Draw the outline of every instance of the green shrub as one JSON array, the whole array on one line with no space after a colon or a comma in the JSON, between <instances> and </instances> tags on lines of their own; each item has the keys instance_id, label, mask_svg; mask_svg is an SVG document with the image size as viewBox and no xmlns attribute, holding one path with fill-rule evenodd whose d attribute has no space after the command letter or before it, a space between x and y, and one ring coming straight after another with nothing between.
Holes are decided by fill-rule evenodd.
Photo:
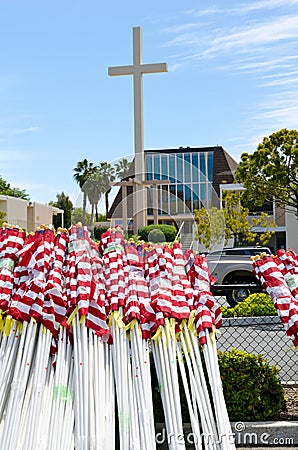
<instances>
[{"instance_id":1,"label":"green shrub","mask_svg":"<svg viewBox=\"0 0 298 450\"><path fill-rule=\"evenodd\" d=\"M264 359L262 355L255 355L235 349L227 352L218 352L219 365L225 399L230 420L233 421L257 421L274 420L279 418L281 412L285 411L286 407L286 402L282 385L278 375L279 369L275 366L270 364ZM153 398L155 422L164 422L164 413L160 394L164 387L159 385L153 361L151 358L151 375ZM181 406L183 422L187 424L190 420L188 411L188 407L182 382L179 370L179 381ZM205 374L206 373L203 355L202 357ZM210 385L208 388L209 395L211 395ZM188 367L185 365L186 373Z\"/></svg>"},{"instance_id":2,"label":"green shrub","mask_svg":"<svg viewBox=\"0 0 298 450\"><path fill-rule=\"evenodd\" d=\"M243 351L233 349L228 352L219 352L219 364L224 394L229 415L230 421L255 421L274 420L279 418L280 413L286 409L286 402L281 382L277 375L279 370L276 366L271 365L260 355L253 355Z\"/></svg>"},{"instance_id":3,"label":"green shrub","mask_svg":"<svg viewBox=\"0 0 298 450\"><path fill-rule=\"evenodd\" d=\"M264 293L256 293L250 295L243 301L239 303L233 308L223 306L221 308L223 317L250 317L267 316L271 316L276 315L276 310L274 306L270 296Z\"/></svg>"},{"instance_id":4,"label":"green shrub","mask_svg":"<svg viewBox=\"0 0 298 450\"><path fill-rule=\"evenodd\" d=\"M155 225L153 224L148 226L142 227L139 231L139 235L141 239L147 242L149 241L152 242L173 242L175 239L177 232L176 228L172 225L167 225L161 224Z\"/></svg>"},{"instance_id":5,"label":"green shrub","mask_svg":"<svg viewBox=\"0 0 298 450\"><path fill-rule=\"evenodd\" d=\"M108 228L106 227L94 227L94 239L96 240L100 240L101 236L104 232L108 230Z\"/></svg>"}]
</instances>

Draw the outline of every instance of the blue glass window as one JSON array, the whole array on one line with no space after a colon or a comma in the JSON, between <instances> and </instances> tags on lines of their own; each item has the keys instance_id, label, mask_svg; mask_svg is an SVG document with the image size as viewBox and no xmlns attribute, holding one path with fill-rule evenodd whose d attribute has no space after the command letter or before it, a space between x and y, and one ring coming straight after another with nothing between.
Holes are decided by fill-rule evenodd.
<instances>
[{"instance_id":1,"label":"blue glass window","mask_svg":"<svg viewBox=\"0 0 298 450\"><path fill-rule=\"evenodd\" d=\"M176 162L177 166L177 183L182 183L184 181L183 178L183 155L179 154L177 154Z\"/></svg>"},{"instance_id":2,"label":"blue glass window","mask_svg":"<svg viewBox=\"0 0 298 450\"><path fill-rule=\"evenodd\" d=\"M199 198L199 185L197 184L193 184L192 187L193 206L193 210L196 209L200 209L201 207L201 202Z\"/></svg>"},{"instance_id":3,"label":"blue glass window","mask_svg":"<svg viewBox=\"0 0 298 450\"><path fill-rule=\"evenodd\" d=\"M148 180L152 180L153 179L152 168L152 159L151 155L146 155L146 160L145 158L146 163L146 167L147 177Z\"/></svg>"},{"instance_id":4,"label":"blue glass window","mask_svg":"<svg viewBox=\"0 0 298 450\"><path fill-rule=\"evenodd\" d=\"M200 153L200 181L203 182L206 180L206 170L205 157L205 153Z\"/></svg>"},{"instance_id":5,"label":"blue glass window","mask_svg":"<svg viewBox=\"0 0 298 450\"><path fill-rule=\"evenodd\" d=\"M208 186L208 194L209 206L211 206L212 197L213 191L213 187L211 183L209 183ZM216 193L215 194L216 196Z\"/></svg>"},{"instance_id":6,"label":"blue glass window","mask_svg":"<svg viewBox=\"0 0 298 450\"><path fill-rule=\"evenodd\" d=\"M213 164L214 156L213 152L209 152L211 153L208 153L208 181L212 181L213 177Z\"/></svg>"},{"instance_id":7,"label":"blue glass window","mask_svg":"<svg viewBox=\"0 0 298 450\"><path fill-rule=\"evenodd\" d=\"M160 158L160 156L158 155L154 155L154 179L156 180L160 180L161 178Z\"/></svg>"},{"instance_id":8,"label":"blue glass window","mask_svg":"<svg viewBox=\"0 0 298 450\"><path fill-rule=\"evenodd\" d=\"M171 155L169 155L169 180L172 182L176 182L176 163L175 165L176 160L175 156Z\"/></svg>"},{"instance_id":9,"label":"blue glass window","mask_svg":"<svg viewBox=\"0 0 298 450\"><path fill-rule=\"evenodd\" d=\"M169 185L170 197L170 212L171 214L175 214L177 213L176 202L177 199L176 194L176 185Z\"/></svg>"},{"instance_id":10,"label":"blue glass window","mask_svg":"<svg viewBox=\"0 0 298 450\"><path fill-rule=\"evenodd\" d=\"M178 184L177 187L177 197L178 213L184 213L184 185L182 184Z\"/></svg>"},{"instance_id":11,"label":"blue glass window","mask_svg":"<svg viewBox=\"0 0 298 450\"><path fill-rule=\"evenodd\" d=\"M198 154L196 153L192 155L192 178L193 182L198 182L199 180L199 176L198 178L199 173L198 164Z\"/></svg>"},{"instance_id":12,"label":"blue glass window","mask_svg":"<svg viewBox=\"0 0 298 450\"><path fill-rule=\"evenodd\" d=\"M184 198L183 185L177 185L177 197L183 201L184 201Z\"/></svg>"},{"instance_id":13,"label":"blue glass window","mask_svg":"<svg viewBox=\"0 0 298 450\"><path fill-rule=\"evenodd\" d=\"M152 187L149 189L147 189L147 213L148 215L152 215L153 213L153 191Z\"/></svg>"},{"instance_id":14,"label":"blue glass window","mask_svg":"<svg viewBox=\"0 0 298 450\"><path fill-rule=\"evenodd\" d=\"M203 202L207 201L206 200L206 185L205 183L201 183L200 186L200 200Z\"/></svg>"},{"instance_id":15,"label":"blue glass window","mask_svg":"<svg viewBox=\"0 0 298 450\"><path fill-rule=\"evenodd\" d=\"M191 202L191 188L189 186L185 185L185 198L186 212L192 211L191 210L192 207Z\"/></svg>"},{"instance_id":16,"label":"blue glass window","mask_svg":"<svg viewBox=\"0 0 298 450\"><path fill-rule=\"evenodd\" d=\"M168 178L168 160L167 155L163 155L161 156L162 174L161 179L163 180L167 180Z\"/></svg>"},{"instance_id":17,"label":"blue glass window","mask_svg":"<svg viewBox=\"0 0 298 450\"><path fill-rule=\"evenodd\" d=\"M185 154L184 157L184 182L186 183L190 183L191 181L191 173L190 158L190 154Z\"/></svg>"},{"instance_id":18,"label":"blue glass window","mask_svg":"<svg viewBox=\"0 0 298 450\"><path fill-rule=\"evenodd\" d=\"M168 185L162 185L160 190L161 200L161 208L163 212L163 214L169 214L168 194Z\"/></svg>"}]
</instances>

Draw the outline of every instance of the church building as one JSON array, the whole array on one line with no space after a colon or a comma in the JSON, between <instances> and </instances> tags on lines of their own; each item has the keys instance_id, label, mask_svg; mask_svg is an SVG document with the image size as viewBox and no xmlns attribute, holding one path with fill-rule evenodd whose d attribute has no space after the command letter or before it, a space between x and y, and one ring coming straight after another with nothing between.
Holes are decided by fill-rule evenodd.
<instances>
[{"instance_id":1,"label":"church building","mask_svg":"<svg viewBox=\"0 0 298 450\"><path fill-rule=\"evenodd\" d=\"M145 183L147 192L146 221L148 225L154 223L174 224L178 229L183 223L183 233L192 233L194 221L193 216L194 210L199 209L203 206L207 208L214 206L220 207L220 186L224 183L233 183L237 164L235 160L220 146L213 147L181 147L173 149L145 150ZM111 219L112 225L119 224L123 226L122 220L125 207L127 209L128 229L132 228L134 219L133 208L133 183L128 182L126 188L119 188L118 192L110 209L108 219ZM130 171L125 180L133 180L136 176L133 162ZM126 195L126 201L123 203L123 195Z\"/></svg>"}]
</instances>

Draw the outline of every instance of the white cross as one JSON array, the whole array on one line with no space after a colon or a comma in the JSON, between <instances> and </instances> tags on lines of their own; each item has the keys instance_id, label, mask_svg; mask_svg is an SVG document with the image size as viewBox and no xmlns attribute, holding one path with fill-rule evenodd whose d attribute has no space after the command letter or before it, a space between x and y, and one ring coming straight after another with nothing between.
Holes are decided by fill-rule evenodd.
<instances>
[{"instance_id":1,"label":"white cross","mask_svg":"<svg viewBox=\"0 0 298 450\"><path fill-rule=\"evenodd\" d=\"M108 73L110 76L133 75L134 93L134 137L135 159L135 174L144 182L145 169L144 146L144 132L143 109L143 101L142 74L166 72L168 71L168 67L166 63L142 64L142 31L140 27L133 27L133 64L128 66L108 67ZM145 205L146 205L145 192L144 188L138 188L142 190L143 194L137 200L135 207L135 214L139 211L142 216L138 225L138 227L145 225L146 216Z\"/></svg>"}]
</instances>

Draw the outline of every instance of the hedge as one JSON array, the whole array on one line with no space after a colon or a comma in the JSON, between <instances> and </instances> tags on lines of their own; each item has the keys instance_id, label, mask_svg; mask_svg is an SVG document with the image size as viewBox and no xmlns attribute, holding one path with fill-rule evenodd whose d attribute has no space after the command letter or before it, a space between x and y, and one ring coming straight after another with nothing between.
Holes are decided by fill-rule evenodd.
<instances>
[{"instance_id":1,"label":"hedge","mask_svg":"<svg viewBox=\"0 0 298 450\"><path fill-rule=\"evenodd\" d=\"M98 241L100 240L101 236L104 232L108 230L108 228L106 227L94 227L94 239Z\"/></svg>"},{"instance_id":2,"label":"hedge","mask_svg":"<svg viewBox=\"0 0 298 450\"><path fill-rule=\"evenodd\" d=\"M170 225L161 224L155 225L153 224L140 228L139 233L140 238L145 241L156 242L173 242L177 234L176 226Z\"/></svg>"},{"instance_id":3,"label":"hedge","mask_svg":"<svg viewBox=\"0 0 298 450\"><path fill-rule=\"evenodd\" d=\"M282 385L278 375L278 367L269 364L261 355L253 355L243 351L232 349L231 351L225 352L218 352L219 365L224 395L230 420L233 421L256 421L275 420L279 418L281 413L286 410L286 402ZM152 386L155 422L160 423L164 423L164 416L160 393L163 388L158 382L155 369L153 362L151 365L152 379ZM186 398L182 382L179 373L180 395L183 423L190 423Z\"/></svg>"},{"instance_id":4,"label":"hedge","mask_svg":"<svg viewBox=\"0 0 298 450\"><path fill-rule=\"evenodd\" d=\"M275 366L270 364L264 359L262 355L255 355L235 349L228 352L219 352L219 364L224 394L229 415L230 421L259 421L274 420L279 418L281 412L286 411L286 402L282 385L278 375L279 369Z\"/></svg>"},{"instance_id":5,"label":"hedge","mask_svg":"<svg viewBox=\"0 0 298 450\"><path fill-rule=\"evenodd\" d=\"M256 293L248 296L244 301L240 302L233 308L224 306L221 307L223 317L248 317L271 316L276 315L276 310L273 303L271 298L268 294L262 293Z\"/></svg>"}]
</instances>

